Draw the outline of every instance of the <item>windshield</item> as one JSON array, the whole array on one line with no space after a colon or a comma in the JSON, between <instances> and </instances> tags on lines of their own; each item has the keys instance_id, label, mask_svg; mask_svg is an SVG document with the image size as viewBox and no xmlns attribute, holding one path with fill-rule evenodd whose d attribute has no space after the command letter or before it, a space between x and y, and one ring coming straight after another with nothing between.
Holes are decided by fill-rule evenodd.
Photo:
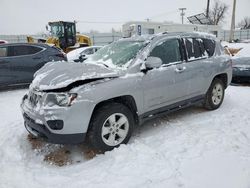
<instances>
[{"instance_id":1,"label":"windshield","mask_svg":"<svg viewBox=\"0 0 250 188\"><path fill-rule=\"evenodd\" d=\"M51 32L52 36L57 37L59 38L64 36L64 29L63 25L56 24L52 24L54 25L51 25Z\"/></svg>"},{"instance_id":2,"label":"windshield","mask_svg":"<svg viewBox=\"0 0 250 188\"><path fill-rule=\"evenodd\" d=\"M112 67L117 66L121 67L123 66L131 60L135 58L138 52L145 46L145 42L143 41L116 41L118 42L113 42L113 43L102 48L88 58L86 62L92 62L104 64L107 66Z\"/></svg>"}]
</instances>

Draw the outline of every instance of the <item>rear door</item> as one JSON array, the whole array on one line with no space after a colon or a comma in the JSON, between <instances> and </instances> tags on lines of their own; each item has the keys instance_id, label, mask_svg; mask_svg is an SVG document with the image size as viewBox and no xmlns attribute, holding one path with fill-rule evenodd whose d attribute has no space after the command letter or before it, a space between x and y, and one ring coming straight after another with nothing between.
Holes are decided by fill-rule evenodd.
<instances>
[{"instance_id":1,"label":"rear door","mask_svg":"<svg viewBox=\"0 0 250 188\"><path fill-rule=\"evenodd\" d=\"M212 52L212 48L208 49L205 44L210 39L194 38L183 38L186 48L187 57L186 70L186 74L188 74L189 80L188 86L188 90L190 98L200 96L205 94L205 89L203 88L207 88L206 84L207 78L211 73L212 68L211 67L213 60L214 59L210 58L213 54L214 52L214 48Z\"/></svg>"}]
</instances>

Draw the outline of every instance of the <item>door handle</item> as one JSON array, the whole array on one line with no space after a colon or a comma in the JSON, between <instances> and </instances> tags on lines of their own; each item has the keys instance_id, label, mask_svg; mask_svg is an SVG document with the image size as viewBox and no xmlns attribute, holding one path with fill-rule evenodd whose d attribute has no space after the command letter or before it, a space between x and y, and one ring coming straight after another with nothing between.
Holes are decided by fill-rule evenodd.
<instances>
[{"instance_id":1,"label":"door handle","mask_svg":"<svg viewBox=\"0 0 250 188\"><path fill-rule=\"evenodd\" d=\"M176 71L174 72L181 73L186 70L186 67L178 67L174 70Z\"/></svg>"}]
</instances>

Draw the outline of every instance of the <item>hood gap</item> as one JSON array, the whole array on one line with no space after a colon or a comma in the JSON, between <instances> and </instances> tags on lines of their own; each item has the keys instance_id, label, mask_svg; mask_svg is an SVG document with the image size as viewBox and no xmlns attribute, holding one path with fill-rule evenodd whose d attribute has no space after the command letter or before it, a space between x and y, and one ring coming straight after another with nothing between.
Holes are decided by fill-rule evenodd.
<instances>
[{"instance_id":1,"label":"hood gap","mask_svg":"<svg viewBox=\"0 0 250 188\"><path fill-rule=\"evenodd\" d=\"M46 90L42 90L45 92L65 92L69 91L74 88L79 86L93 82L98 80L105 79L107 78L95 78L93 79L79 80L72 83L65 87L61 88L52 89Z\"/></svg>"}]
</instances>

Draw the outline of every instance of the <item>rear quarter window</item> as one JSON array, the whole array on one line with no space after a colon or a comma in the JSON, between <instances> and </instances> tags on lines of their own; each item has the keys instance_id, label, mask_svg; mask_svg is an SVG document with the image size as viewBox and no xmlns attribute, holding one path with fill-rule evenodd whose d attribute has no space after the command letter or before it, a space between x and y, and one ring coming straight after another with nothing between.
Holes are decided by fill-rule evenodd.
<instances>
[{"instance_id":1,"label":"rear quarter window","mask_svg":"<svg viewBox=\"0 0 250 188\"><path fill-rule=\"evenodd\" d=\"M186 38L184 39L187 53L187 56L188 60L193 60L206 57L212 57L215 51L215 41L210 39L192 38Z\"/></svg>"}]
</instances>

